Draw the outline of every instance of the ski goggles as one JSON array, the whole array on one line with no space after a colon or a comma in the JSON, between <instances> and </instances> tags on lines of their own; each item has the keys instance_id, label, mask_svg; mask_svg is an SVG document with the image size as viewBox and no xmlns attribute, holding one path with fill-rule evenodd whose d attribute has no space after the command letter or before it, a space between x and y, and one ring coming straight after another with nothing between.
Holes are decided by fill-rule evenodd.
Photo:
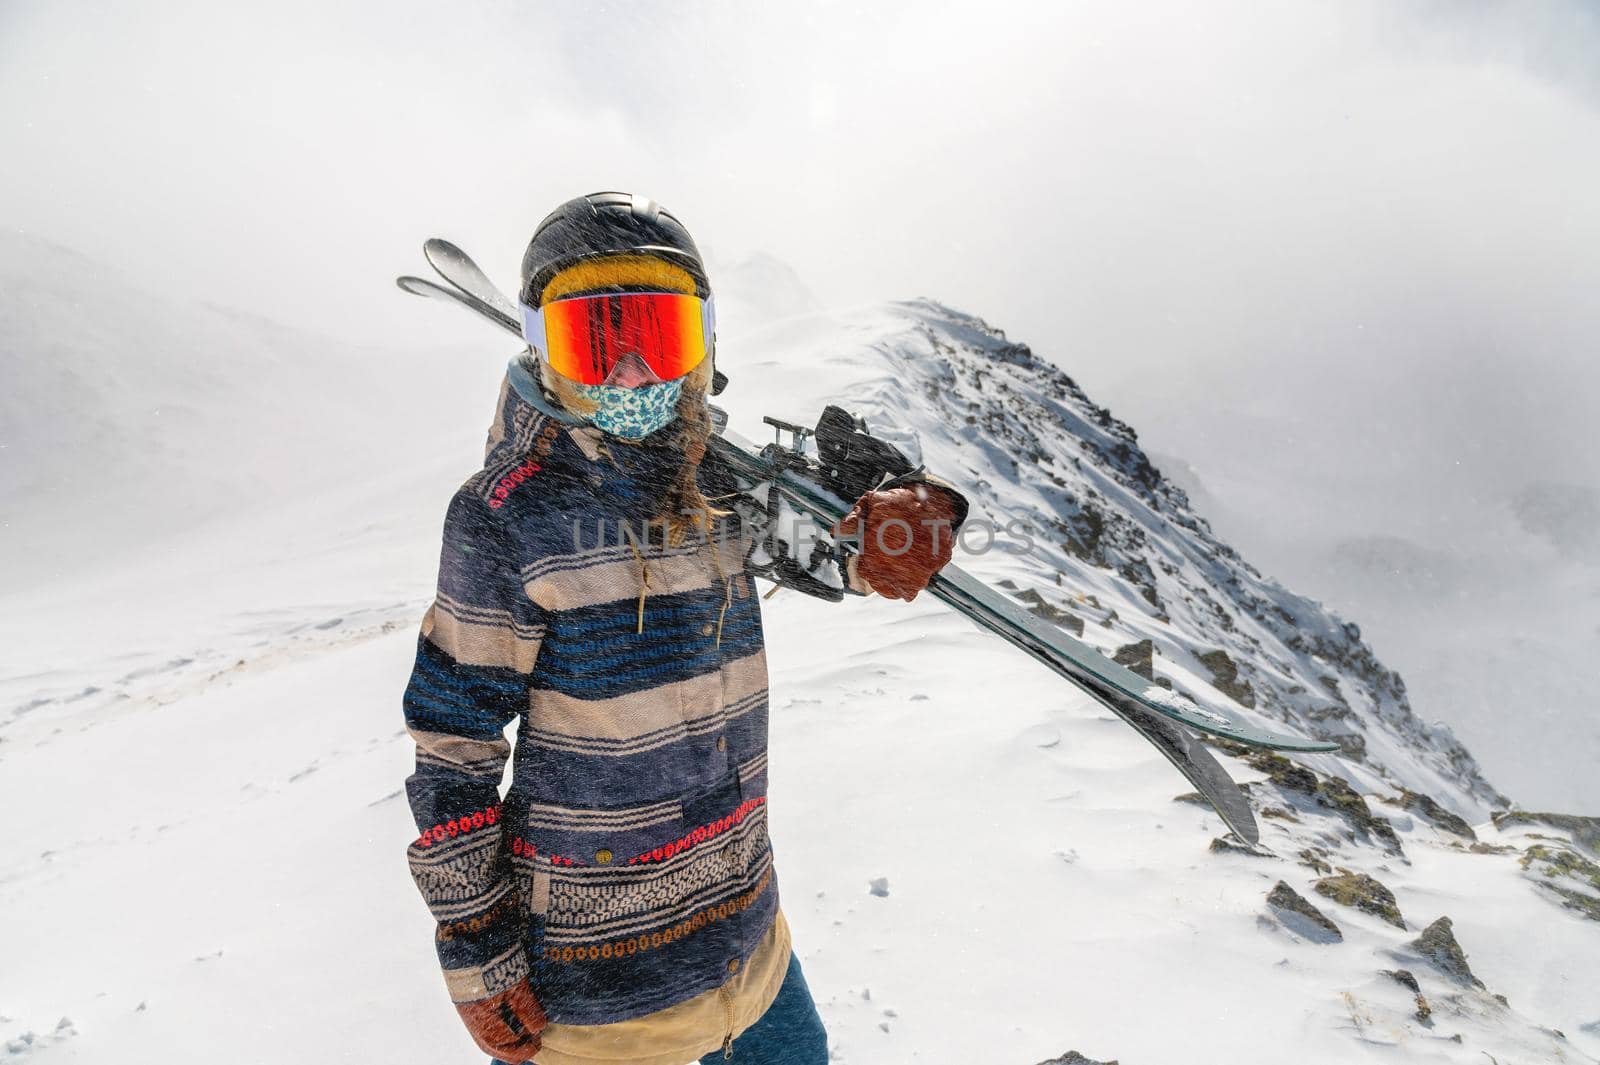
<instances>
[{"instance_id":1,"label":"ski goggles","mask_svg":"<svg viewBox=\"0 0 1600 1065\"><path fill-rule=\"evenodd\" d=\"M626 292L566 298L549 302L536 309L522 304L522 334L528 343L560 376L581 384L602 385L620 361L629 354L638 355L661 381L675 380L694 370L713 348L714 312L712 300L675 292Z\"/></svg>"}]
</instances>

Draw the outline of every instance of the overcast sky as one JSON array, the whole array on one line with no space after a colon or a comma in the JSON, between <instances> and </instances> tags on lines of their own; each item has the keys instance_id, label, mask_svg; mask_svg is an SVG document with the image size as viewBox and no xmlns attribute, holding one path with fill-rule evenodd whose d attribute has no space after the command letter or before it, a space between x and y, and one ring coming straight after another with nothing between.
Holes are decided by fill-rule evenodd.
<instances>
[{"instance_id":1,"label":"overcast sky","mask_svg":"<svg viewBox=\"0 0 1600 1065\"><path fill-rule=\"evenodd\" d=\"M0 16L0 223L62 241L164 286L353 337L458 336L459 322L400 301L390 284L429 234L452 235L508 283L532 225L560 200L603 187L645 192L677 211L719 263L759 249L788 260L827 303L931 295L983 315L1061 363L1169 452L1186 453L1158 424L1178 400L1290 408L1390 454L1469 451L1475 478L1511 483L1533 462L1572 480L1596 480L1592 427L1600 383L1600 10L1583 2L1235 4L623 4L33 4L7 0ZM1512 414L1535 427L1510 439L1485 439L1485 419Z\"/></svg>"},{"instance_id":2,"label":"overcast sky","mask_svg":"<svg viewBox=\"0 0 1600 1065\"><path fill-rule=\"evenodd\" d=\"M1600 387L1600 8L1582 2L1183 4L556 4L500 3L44 4L6 0L0 21L0 223L58 240L169 288L356 338L459 337L460 322L399 299L390 278L419 267L418 244L433 233L455 237L508 284L533 224L562 199L604 187L646 192L679 213L717 263L760 250L786 259L829 304L928 294L980 314L1062 364L1163 451L1210 462L1258 443L1236 429L1240 408L1302 418L1356 447L1347 468L1402 464L1437 481L1464 467L1475 485L1503 495L1536 467L1561 480L1600 482L1592 422ZM1228 419L1162 432L1176 409L1226 407ZM1393 531L1421 534L1415 514Z\"/></svg>"}]
</instances>

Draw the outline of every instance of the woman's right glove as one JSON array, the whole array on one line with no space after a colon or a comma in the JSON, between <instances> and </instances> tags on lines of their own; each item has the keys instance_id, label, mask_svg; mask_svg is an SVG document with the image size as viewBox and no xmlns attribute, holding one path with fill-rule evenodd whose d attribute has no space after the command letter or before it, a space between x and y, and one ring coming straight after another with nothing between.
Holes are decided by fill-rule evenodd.
<instances>
[{"instance_id":1,"label":"woman's right glove","mask_svg":"<svg viewBox=\"0 0 1600 1065\"><path fill-rule=\"evenodd\" d=\"M936 572L952 559L956 533L966 514L966 501L953 488L921 481L883 488L863 494L834 529L835 534L853 538L859 552L854 574L881 596L911 601L926 587Z\"/></svg>"},{"instance_id":2,"label":"woman's right glove","mask_svg":"<svg viewBox=\"0 0 1600 1065\"><path fill-rule=\"evenodd\" d=\"M456 1003L456 1008L477 1045L487 1054L502 1061L519 1063L531 1061L541 1046L540 1034L547 1022L546 1015L527 980L523 980L497 995L470 1002Z\"/></svg>"}]
</instances>

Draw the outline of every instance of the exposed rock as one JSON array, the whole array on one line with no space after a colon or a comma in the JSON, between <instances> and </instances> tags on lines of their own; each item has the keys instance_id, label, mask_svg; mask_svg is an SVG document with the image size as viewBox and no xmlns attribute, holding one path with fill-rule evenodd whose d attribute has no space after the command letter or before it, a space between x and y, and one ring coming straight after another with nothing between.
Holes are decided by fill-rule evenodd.
<instances>
[{"instance_id":1,"label":"exposed rock","mask_svg":"<svg viewBox=\"0 0 1600 1065\"><path fill-rule=\"evenodd\" d=\"M1270 852L1239 841L1231 836L1213 838L1209 848L1212 853L1237 853L1257 857L1277 857Z\"/></svg>"},{"instance_id":2,"label":"exposed rock","mask_svg":"<svg viewBox=\"0 0 1600 1065\"><path fill-rule=\"evenodd\" d=\"M1420 936L1409 944L1410 948L1429 961L1442 972L1459 983L1484 988L1483 983L1471 972L1465 953L1454 936L1450 918L1442 916L1426 928Z\"/></svg>"},{"instance_id":3,"label":"exposed rock","mask_svg":"<svg viewBox=\"0 0 1600 1065\"><path fill-rule=\"evenodd\" d=\"M1600 817L1518 811L1507 811L1493 815L1493 822L1498 828L1508 825L1538 823L1561 829L1570 833L1575 841L1596 855L1600 857Z\"/></svg>"},{"instance_id":4,"label":"exposed rock","mask_svg":"<svg viewBox=\"0 0 1600 1065\"><path fill-rule=\"evenodd\" d=\"M1410 990L1413 994L1420 993L1420 986L1414 975L1409 970L1403 969L1395 970L1381 970L1381 975L1387 975Z\"/></svg>"},{"instance_id":5,"label":"exposed rock","mask_svg":"<svg viewBox=\"0 0 1600 1065\"><path fill-rule=\"evenodd\" d=\"M1117 574L1130 583L1158 614L1165 614L1165 609L1156 588L1154 574L1148 562L1142 556L1125 560L1117 567Z\"/></svg>"},{"instance_id":6,"label":"exposed rock","mask_svg":"<svg viewBox=\"0 0 1600 1065\"><path fill-rule=\"evenodd\" d=\"M1544 844L1535 844L1527 848L1519 862L1526 870L1536 861L1544 867L1539 870L1549 877L1565 876L1585 883L1600 893L1600 865L1583 857L1575 851L1562 847L1551 847Z\"/></svg>"},{"instance_id":7,"label":"exposed rock","mask_svg":"<svg viewBox=\"0 0 1600 1065\"><path fill-rule=\"evenodd\" d=\"M1211 808L1211 802L1198 792L1188 792L1173 797L1172 801L1186 803L1207 809Z\"/></svg>"},{"instance_id":8,"label":"exposed rock","mask_svg":"<svg viewBox=\"0 0 1600 1065\"><path fill-rule=\"evenodd\" d=\"M1268 751L1262 751L1251 748L1244 748L1248 764L1254 769L1267 774L1272 783L1284 789L1308 795L1315 795L1318 781L1316 774L1309 769L1298 765L1281 755Z\"/></svg>"},{"instance_id":9,"label":"exposed rock","mask_svg":"<svg viewBox=\"0 0 1600 1065\"><path fill-rule=\"evenodd\" d=\"M1586 892L1585 888L1600 893L1600 866L1565 846L1548 846L1541 842L1527 848L1519 860L1523 869L1542 874L1544 878L1535 882L1556 895L1564 906L1600 922L1600 898ZM1560 879L1570 880L1576 887L1570 887L1554 882Z\"/></svg>"},{"instance_id":10,"label":"exposed rock","mask_svg":"<svg viewBox=\"0 0 1600 1065\"><path fill-rule=\"evenodd\" d=\"M1256 704L1255 694L1248 681L1243 679L1239 675L1238 665L1225 650L1213 650L1197 656L1199 661L1211 672L1213 686L1223 693L1247 708L1254 708Z\"/></svg>"},{"instance_id":11,"label":"exposed rock","mask_svg":"<svg viewBox=\"0 0 1600 1065\"><path fill-rule=\"evenodd\" d=\"M1118 1060L1104 1061L1090 1059L1074 1050L1069 1050L1065 1055L1038 1063L1038 1065L1119 1065Z\"/></svg>"},{"instance_id":12,"label":"exposed rock","mask_svg":"<svg viewBox=\"0 0 1600 1065\"><path fill-rule=\"evenodd\" d=\"M1471 827L1463 818L1444 807L1428 795L1401 788L1400 804L1403 808L1417 813L1439 828L1466 839L1475 841L1477 837Z\"/></svg>"},{"instance_id":13,"label":"exposed rock","mask_svg":"<svg viewBox=\"0 0 1600 1065\"><path fill-rule=\"evenodd\" d=\"M1565 907L1576 911L1592 920L1600 921L1600 900L1580 892L1551 883L1543 883L1540 885L1559 896Z\"/></svg>"},{"instance_id":14,"label":"exposed rock","mask_svg":"<svg viewBox=\"0 0 1600 1065\"><path fill-rule=\"evenodd\" d=\"M1332 874L1334 870L1332 865L1327 861L1328 853L1325 849L1316 847L1303 849L1299 852L1300 864L1305 865L1317 873L1325 875Z\"/></svg>"},{"instance_id":15,"label":"exposed rock","mask_svg":"<svg viewBox=\"0 0 1600 1065\"><path fill-rule=\"evenodd\" d=\"M1385 819L1372 813L1364 798L1341 777L1320 778L1311 770L1298 765L1281 755L1267 751L1253 751L1247 757L1249 766L1269 775L1270 782L1285 790L1313 797L1319 805L1340 815L1363 837L1375 839L1390 853L1402 855L1404 851L1392 825Z\"/></svg>"},{"instance_id":16,"label":"exposed rock","mask_svg":"<svg viewBox=\"0 0 1600 1065\"><path fill-rule=\"evenodd\" d=\"M1381 974L1389 976L1412 993L1415 1006L1415 1016L1418 1022L1428 1027L1432 1026L1431 1018L1432 1008L1421 991L1419 983L1416 978L1409 970L1398 969L1396 970L1380 970Z\"/></svg>"},{"instance_id":17,"label":"exposed rock","mask_svg":"<svg viewBox=\"0 0 1600 1065\"><path fill-rule=\"evenodd\" d=\"M1113 660L1129 669L1147 680L1154 680L1153 659L1153 640L1147 638L1118 648L1113 656Z\"/></svg>"},{"instance_id":18,"label":"exposed rock","mask_svg":"<svg viewBox=\"0 0 1600 1065\"><path fill-rule=\"evenodd\" d=\"M1480 841L1472 844L1467 848L1471 853L1484 854L1503 854L1516 852L1517 848L1512 845L1502 845L1490 844Z\"/></svg>"},{"instance_id":19,"label":"exposed rock","mask_svg":"<svg viewBox=\"0 0 1600 1065\"><path fill-rule=\"evenodd\" d=\"M1343 938L1340 927L1286 883L1280 879L1267 897L1268 904L1276 910L1280 919L1287 927L1306 938L1316 942L1328 943L1341 942Z\"/></svg>"},{"instance_id":20,"label":"exposed rock","mask_svg":"<svg viewBox=\"0 0 1600 1065\"><path fill-rule=\"evenodd\" d=\"M1317 892L1343 905L1352 907L1380 918L1402 929L1406 927L1393 893L1383 884L1367 874L1342 871L1340 875L1319 879L1313 886Z\"/></svg>"},{"instance_id":21,"label":"exposed rock","mask_svg":"<svg viewBox=\"0 0 1600 1065\"><path fill-rule=\"evenodd\" d=\"M1332 776L1319 781L1316 792L1319 802L1337 811L1358 831L1378 840L1387 850L1396 855L1403 854L1401 843L1391 824L1386 819L1372 813L1364 798L1358 793L1341 777Z\"/></svg>"},{"instance_id":22,"label":"exposed rock","mask_svg":"<svg viewBox=\"0 0 1600 1065\"><path fill-rule=\"evenodd\" d=\"M1083 634L1084 624L1083 620L1071 612L1060 608L1051 603L1035 590L1029 589L1014 593L1016 598L1027 605L1027 611L1067 629L1079 637Z\"/></svg>"}]
</instances>

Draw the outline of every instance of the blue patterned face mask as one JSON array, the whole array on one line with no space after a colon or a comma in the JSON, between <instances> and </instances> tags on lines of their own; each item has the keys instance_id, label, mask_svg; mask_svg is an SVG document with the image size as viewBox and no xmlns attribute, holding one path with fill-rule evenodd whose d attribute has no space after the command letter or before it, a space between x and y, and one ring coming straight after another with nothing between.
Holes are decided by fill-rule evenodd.
<instances>
[{"instance_id":1,"label":"blue patterned face mask","mask_svg":"<svg viewBox=\"0 0 1600 1065\"><path fill-rule=\"evenodd\" d=\"M680 379L636 387L574 384L574 388L581 396L598 404L596 411L588 417L591 423L606 433L628 440L639 440L669 425L677 416L677 406L684 382Z\"/></svg>"}]
</instances>

